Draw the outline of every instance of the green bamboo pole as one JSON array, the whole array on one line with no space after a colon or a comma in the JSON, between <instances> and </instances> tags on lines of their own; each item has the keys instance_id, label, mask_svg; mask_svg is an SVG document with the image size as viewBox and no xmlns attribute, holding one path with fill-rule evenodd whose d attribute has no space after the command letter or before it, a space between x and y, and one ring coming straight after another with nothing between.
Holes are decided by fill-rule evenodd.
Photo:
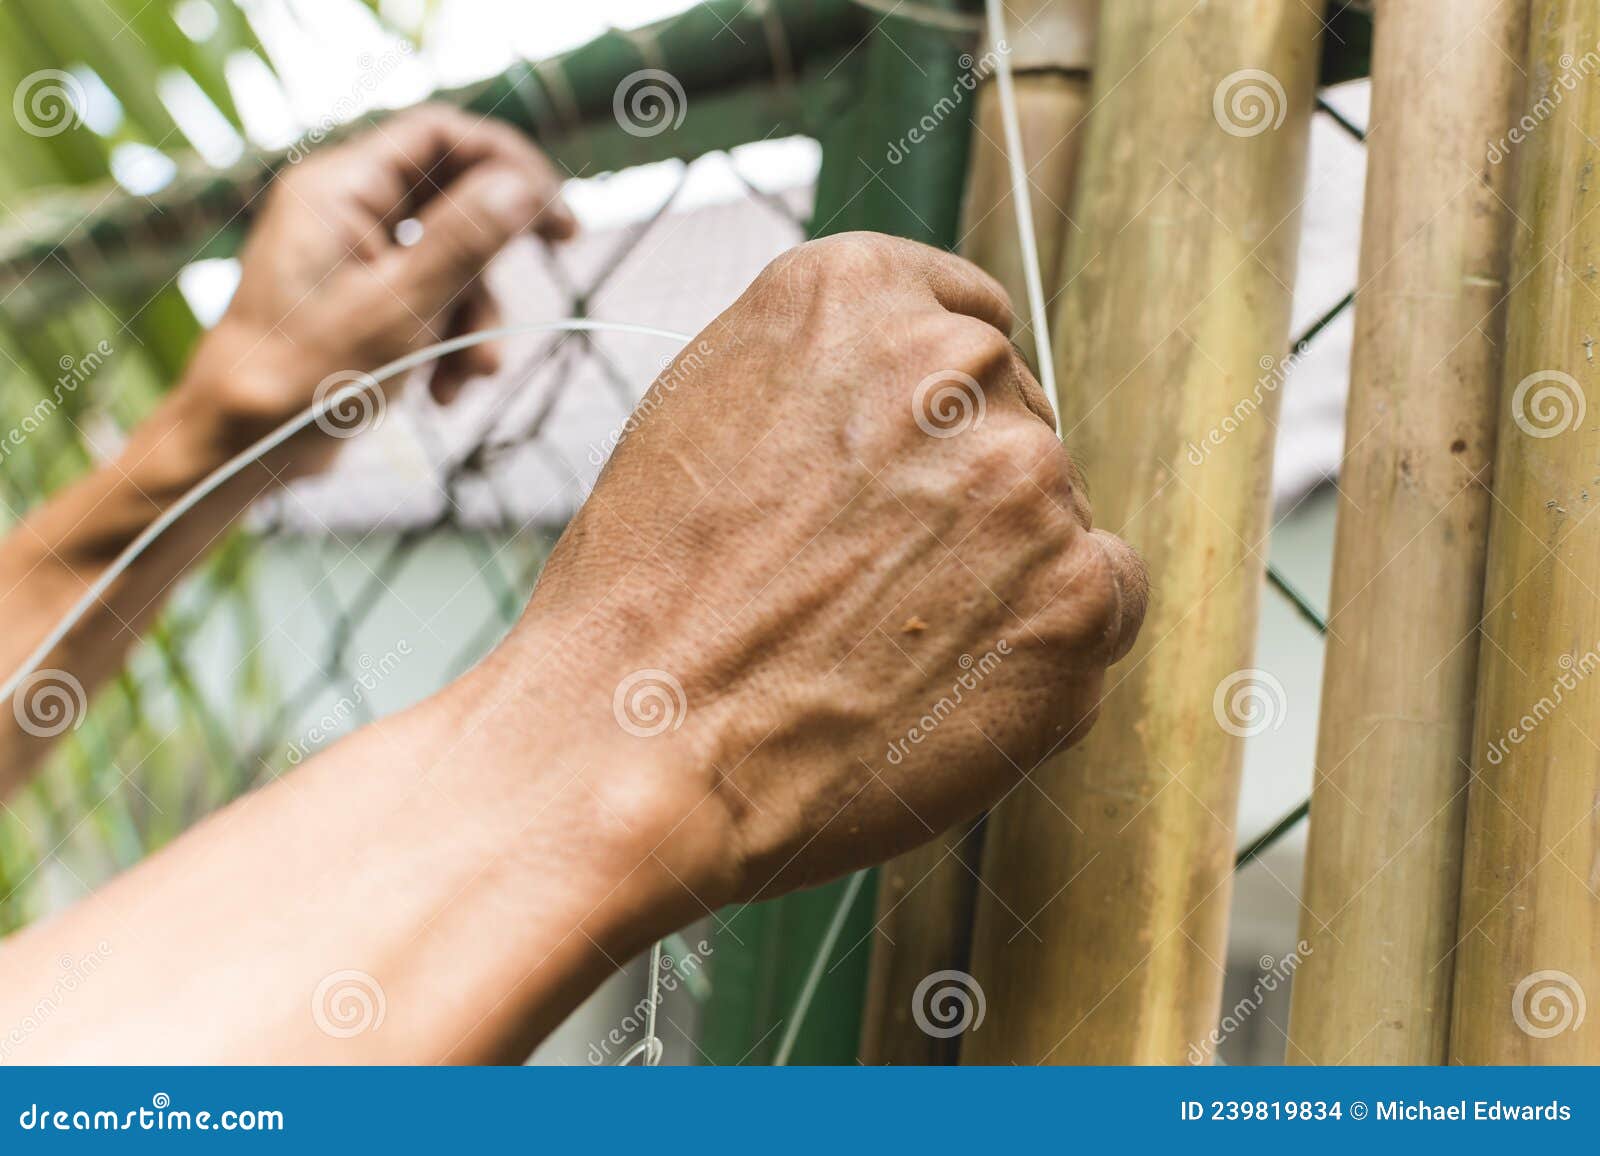
<instances>
[{"instance_id":1,"label":"green bamboo pole","mask_svg":"<svg viewBox=\"0 0 1600 1156\"><path fill-rule=\"evenodd\" d=\"M1309 947L1293 980L1288 1055L1294 1063L1439 1064L1446 1059L1461 861L1490 500L1484 481L1492 461L1503 348L1501 304L1508 284L1512 165L1485 162L1485 148L1506 135L1518 110L1526 35L1526 5L1500 0L1419 0L1378 10L1361 268L1318 747L1299 934Z\"/></svg>"},{"instance_id":2,"label":"green bamboo pole","mask_svg":"<svg viewBox=\"0 0 1600 1156\"><path fill-rule=\"evenodd\" d=\"M971 94L962 84L961 52L971 47L970 40L892 17L873 33L847 64L860 86L848 116L840 117L822 133L824 157L812 227L815 236L865 228L897 234L948 248L956 244L970 133ZM716 937L711 976L715 996L706 1009L701 1048L711 1063L770 1063L785 1034L812 963L849 883L842 881L820 889L732 912L727 929ZM874 918L873 885L858 896L787 1061L794 1064L851 1063L857 1056ZM954 107L923 135L919 128L944 96L954 99ZM941 0L940 7L956 11L954 0ZM909 140L914 127L923 139Z\"/></svg>"},{"instance_id":3,"label":"green bamboo pole","mask_svg":"<svg viewBox=\"0 0 1600 1156\"><path fill-rule=\"evenodd\" d=\"M559 168L573 176L589 176L663 159L686 158L756 140L800 133L818 135L837 120L849 93L849 69L840 65L871 24L865 11L848 0L774 0L759 6L740 0L709 0L687 12L641 29L607 33L574 50L540 62L519 64L488 81L436 94L435 98L504 120L534 136ZM190 260L231 255L241 241L257 196L278 169L300 154L304 146L250 154L226 170L212 170L189 158L169 186L148 198L107 197L105 189L58 190L0 230L0 298L8 315L21 321L49 314L88 288L103 297L132 296L164 282ZM623 124L616 105L649 81L643 70L666 72L670 122L660 125L646 114ZM381 118L377 113L329 135L338 137ZM83 251L109 255L109 260L78 261Z\"/></svg>"},{"instance_id":4,"label":"green bamboo pole","mask_svg":"<svg viewBox=\"0 0 1600 1156\"><path fill-rule=\"evenodd\" d=\"M1201 5L1185 0L1103 4L1094 57L1094 95L1059 306L1053 317L1066 439L1091 483L1095 520L1141 549L1155 581L1144 629L1133 653L1109 673L1098 725L1081 746L1036 768L990 817L971 972L987 994L988 1022L963 1038L963 1063L1181 1063L1214 1026L1219 1012L1242 737L1254 719L1235 712L1242 679L1248 692L1263 568L1276 390L1263 391L1259 411L1214 446L1206 435L1257 393L1263 357L1280 358L1287 346L1308 130L1317 70L1320 5L1291 0ZM1209 444L1198 466L1186 447Z\"/></svg>"},{"instance_id":5,"label":"green bamboo pole","mask_svg":"<svg viewBox=\"0 0 1600 1156\"><path fill-rule=\"evenodd\" d=\"M1600 240L1592 173L1600 159L1600 50L1600 8L1586 0L1533 0L1530 11L1522 139L1498 143L1517 166L1511 288L1506 317L1506 358L1500 402L1471 783L1469 789L1450 1045L1451 1061L1472 1064L1592 1064L1600 1062L1600 1036L1590 1004L1600 993L1600 900L1596 894L1600 844L1600 752L1593 737L1600 699L1600 600L1593 591L1600 571L1600 521L1591 515L1600 503L1600 378L1591 349L1600 329L1600 305L1592 286Z\"/></svg>"}]
</instances>

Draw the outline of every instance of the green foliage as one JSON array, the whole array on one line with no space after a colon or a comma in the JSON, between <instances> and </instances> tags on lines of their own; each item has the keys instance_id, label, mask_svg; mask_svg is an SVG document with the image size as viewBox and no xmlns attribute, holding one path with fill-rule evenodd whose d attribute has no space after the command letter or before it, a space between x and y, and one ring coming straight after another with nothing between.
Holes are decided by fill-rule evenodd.
<instances>
[{"instance_id":1,"label":"green foliage","mask_svg":"<svg viewBox=\"0 0 1600 1156\"><path fill-rule=\"evenodd\" d=\"M122 678L99 693L85 723L61 747L32 786L0 812L0 934L44 913L67 895L129 865L221 800L220 778L235 774L219 754L221 724L185 675L182 655L186 641L206 615L249 612L239 581L249 545L243 539L225 545L192 586L184 612L167 614ZM178 23L179 0L8 0L0 6L0 227L15 224L25 203L29 212L81 213L81 202L56 195L76 187L105 185L116 148L139 144L172 155L190 146L160 94L160 77L184 72L236 130L243 133L225 75L225 63L238 52L265 57L244 13L231 0L208 0L215 18L209 37L193 40ZM161 284L152 295L100 299L88 294L46 317L15 318L0 300L0 531L41 499L81 475L100 451L152 408L177 375L201 329L174 283ZM65 245L86 243L80 220L64 220ZM236 673L242 691L260 674L247 660ZM88 95L106 106L86 122L82 99ZM94 252L93 259L114 263L120 254Z\"/></svg>"}]
</instances>

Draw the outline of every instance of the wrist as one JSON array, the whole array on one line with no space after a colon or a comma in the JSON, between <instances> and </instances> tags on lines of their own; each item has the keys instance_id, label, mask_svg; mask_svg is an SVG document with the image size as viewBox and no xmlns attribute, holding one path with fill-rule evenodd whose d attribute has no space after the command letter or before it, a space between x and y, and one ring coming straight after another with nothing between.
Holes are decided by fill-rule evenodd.
<instances>
[{"instance_id":1,"label":"wrist","mask_svg":"<svg viewBox=\"0 0 1600 1156\"><path fill-rule=\"evenodd\" d=\"M717 789L710 759L696 735L670 730L654 735L629 732L613 716L614 681L591 665L562 661L559 648L545 648L532 640L527 620L508 643L440 696L471 752L466 761L491 784L486 803L527 817L522 854L533 878L545 879L557 872L590 916L584 929L607 956L619 961L736 898L737 861L729 814Z\"/></svg>"},{"instance_id":2,"label":"wrist","mask_svg":"<svg viewBox=\"0 0 1600 1156\"><path fill-rule=\"evenodd\" d=\"M220 461L247 447L295 415L301 407L298 403L311 392L298 381L300 370L294 358L285 355L278 338L226 317L200 341L183 377L169 399L174 412L192 432L196 440L203 440Z\"/></svg>"}]
</instances>

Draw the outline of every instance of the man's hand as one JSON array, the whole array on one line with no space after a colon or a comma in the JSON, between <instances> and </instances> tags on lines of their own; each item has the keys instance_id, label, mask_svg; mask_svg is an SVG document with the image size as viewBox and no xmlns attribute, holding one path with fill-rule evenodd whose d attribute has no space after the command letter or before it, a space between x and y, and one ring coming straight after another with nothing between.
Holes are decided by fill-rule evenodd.
<instances>
[{"instance_id":1,"label":"man's hand","mask_svg":"<svg viewBox=\"0 0 1600 1156\"><path fill-rule=\"evenodd\" d=\"M962 260L909 242L861 233L815 242L783 256L664 373L544 572L525 621L482 676L481 709L489 719L543 700L528 743L553 730L592 737L574 763L604 764L622 778L603 794L618 815L662 814L645 846L707 906L784 891L890 858L990 806L1041 760L1085 734L1101 697L1105 668L1131 647L1146 608L1146 576L1136 555L1114 535L1092 530L1089 505L1042 391L1008 340L1012 312L998 283Z\"/></svg>"},{"instance_id":2,"label":"man's hand","mask_svg":"<svg viewBox=\"0 0 1600 1156\"><path fill-rule=\"evenodd\" d=\"M222 322L203 339L181 384L133 435L115 463L85 478L30 515L0 548L0 676L9 674L118 552L166 508L235 452L306 408L331 377L330 391L432 340L494 323L494 310L480 279L484 268L507 241L530 228L551 239L571 235L576 223L559 200L558 179L548 162L513 129L439 106L398 115L373 131L310 158L281 176L243 251L241 284ZM325 460L333 443L313 429L240 475L163 536L46 663L66 685L88 692L121 666L126 649L158 610L173 583L247 505L279 481L286 467L301 473ZM0 714L0 796L21 781L61 728L14 726ZM449 393L463 377L495 368L494 349L484 344L442 363L432 381L437 393ZM421 224L421 237L408 247L395 240L396 224L413 219Z\"/></svg>"},{"instance_id":3,"label":"man's hand","mask_svg":"<svg viewBox=\"0 0 1600 1156\"><path fill-rule=\"evenodd\" d=\"M1145 606L1145 573L1125 544L1091 529L1088 506L1039 388L1006 340L1010 309L995 282L960 260L910 243L857 234L808 245L780 259L662 375L546 569L523 621L478 669L412 709L367 727L224 812L62 916L11 939L0 954L0 1022L21 1017L64 953L105 940L108 961L27 1043L26 1062L518 1061L617 966L656 938L725 903L779 892L887 858L978 812L1090 725L1108 666L1131 646ZM352 976L387 1007L382 1031L327 1031L329 983Z\"/></svg>"},{"instance_id":4,"label":"man's hand","mask_svg":"<svg viewBox=\"0 0 1600 1156\"><path fill-rule=\"evenodd\" d=\"M560 177L528 139L506 125L445 106L427 106L392 118L366 134L312 156L279 178L241 256L242 280L227 312L197 356L194 388L205 390L245 437L257 436L308 406L318 385L332 375L363 373L427 344L497 323L495 309L480 274L507 241L530 230L554 241L574 234L577 222L559 198ZM494 347L486 343L442 361L434 378L435 393L445 401L466 376L491 372L498 366ZM396 240L396 225L409 220L420 224L420 237L408 245Z\"/></svg>"}]
</instances>

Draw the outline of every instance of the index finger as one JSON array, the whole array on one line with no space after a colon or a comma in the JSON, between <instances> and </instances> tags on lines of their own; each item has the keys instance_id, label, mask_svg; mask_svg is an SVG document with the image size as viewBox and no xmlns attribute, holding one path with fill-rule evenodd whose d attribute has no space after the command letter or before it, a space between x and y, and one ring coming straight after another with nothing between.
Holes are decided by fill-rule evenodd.
<instances>
[{"instance_id":1,"label":"index finger","mask_svg":"<svg viewBox=\"0 0 1600 1156\"><path fill-rule=\"evenodd\" d=\"M998 280L978 266L951 252L904 238L882 236L881 240L891 259L904 271L922 282L942 307L951 312L974 317L992 326L1009 338L1015 325L1015 313L1008 293Z\"/></svg>"},{"instance_id":2,"label":"index finger","mask_svg":"<svg viewBox=\"0 0 1600 1156\"><path fill-rule=\"evenodd\" d=\"M465 172L485 165L503 166L518 172L547 204L547 211L540 215L537 230L557 240L573 234L577 222L558 195L562 179L553 165L525 135L501 121L473 115L447 105L428 105L391 118L343 147L385 168L395 180L394 205L374 208L390 220L415 213Z\"/></svg>"}]
</instances>

